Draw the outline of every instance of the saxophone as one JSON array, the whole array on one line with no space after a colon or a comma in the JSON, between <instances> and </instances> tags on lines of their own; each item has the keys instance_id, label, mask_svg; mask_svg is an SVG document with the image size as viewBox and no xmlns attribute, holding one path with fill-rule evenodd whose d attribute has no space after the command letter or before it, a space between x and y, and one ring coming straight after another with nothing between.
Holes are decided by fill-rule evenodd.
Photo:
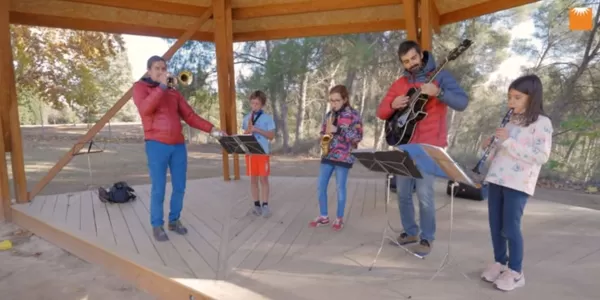
<instances>
[{"instance_id":1,"label":"saxophone","mask_svg":"<svg viewBox=\"0 0 600 300\"><path fill-rule=\"evenodd\" d=\"M328 133L327 131L332 124L333 122L333 112L331 112L326 124L325 133L321 139L321 156L323 157L327 155L329 151L330 147L330 144L333 137L333 133Z\"/></svg>"}]
</instances>

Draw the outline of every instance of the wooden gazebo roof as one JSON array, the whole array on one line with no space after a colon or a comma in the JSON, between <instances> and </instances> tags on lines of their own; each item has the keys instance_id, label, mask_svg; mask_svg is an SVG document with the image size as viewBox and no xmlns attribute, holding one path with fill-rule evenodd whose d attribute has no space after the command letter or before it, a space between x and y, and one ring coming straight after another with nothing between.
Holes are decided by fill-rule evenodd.
<instances>
[{"instance_id":1,"label":"wooden gazebo roof","mask_svg":"<svg viewBox=\"0 0 600 300\"><path fill-rule=\"evenodd\" d=\"M233 42L244 41L289 38L405 29L406 8L402 0L231 0L232 14ZM16 0L10 0L10 23L51 27L175 38L181 36L200 16L210 8L213 0ZM537 0L434 0L432 4L432 13L431 20L433 28L530 3ZM213 41L214 27L214 20L209 20L192 36L193 40Z\"/></svg>"}]
</instances>

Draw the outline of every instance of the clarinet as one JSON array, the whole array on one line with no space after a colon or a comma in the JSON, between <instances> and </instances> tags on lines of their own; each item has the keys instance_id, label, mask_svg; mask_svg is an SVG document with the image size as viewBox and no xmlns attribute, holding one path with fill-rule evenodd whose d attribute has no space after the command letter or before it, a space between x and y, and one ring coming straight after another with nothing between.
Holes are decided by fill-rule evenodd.
<instances>
[{"instance_id":1,"label":"clarinet","mask_svg":"<svg viewBox=\"0 0 600 300\"><path fill-rule=\"evenodd\" d=\"M481 167L483 166L491 152L492 146L497 142L498 138L494 135L488 146L486 148L484 153L482 157L477 164L477 165L471 170L477 174L481 174ZM500 127L501 128L505 127L506 125L510 120L510 118L513 112L512 108L507 112L502 120Z\"/></svg>"}]
</instances>

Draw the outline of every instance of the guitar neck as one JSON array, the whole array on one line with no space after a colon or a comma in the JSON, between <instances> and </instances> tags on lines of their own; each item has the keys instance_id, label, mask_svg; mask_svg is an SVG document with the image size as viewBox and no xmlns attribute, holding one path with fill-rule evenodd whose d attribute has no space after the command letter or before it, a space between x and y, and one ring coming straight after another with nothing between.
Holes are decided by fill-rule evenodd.
<instances>
[{"instance_id":1,"label":"guitar neck","mask_svg":"<svg viewBox=\"0 0 600 300\"><path fill-rule=\"evenodd\" d=\"M448 62L448 60L446 60L434 70L428 78L427 77L426 83L430 83L433 82L433 81L437 75L438 75Z\"/></svg>"}]
</instances>

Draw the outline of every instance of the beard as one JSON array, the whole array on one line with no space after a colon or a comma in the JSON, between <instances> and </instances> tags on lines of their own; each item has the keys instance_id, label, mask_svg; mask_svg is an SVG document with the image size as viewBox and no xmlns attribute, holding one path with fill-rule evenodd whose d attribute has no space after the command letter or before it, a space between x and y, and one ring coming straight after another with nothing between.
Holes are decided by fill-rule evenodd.
<instances>
[{"instance_id":1,"label":"beard","mask_svg":"<svg viewBox=\"0 0 600 300\"><path fill-rule=\"evenodd\" d=\"M408 71L412 73L414 73L420 70L421 69L421 65L420 63L415 65L414 65L408 68Z\"/></svg>"}]
</instances>

